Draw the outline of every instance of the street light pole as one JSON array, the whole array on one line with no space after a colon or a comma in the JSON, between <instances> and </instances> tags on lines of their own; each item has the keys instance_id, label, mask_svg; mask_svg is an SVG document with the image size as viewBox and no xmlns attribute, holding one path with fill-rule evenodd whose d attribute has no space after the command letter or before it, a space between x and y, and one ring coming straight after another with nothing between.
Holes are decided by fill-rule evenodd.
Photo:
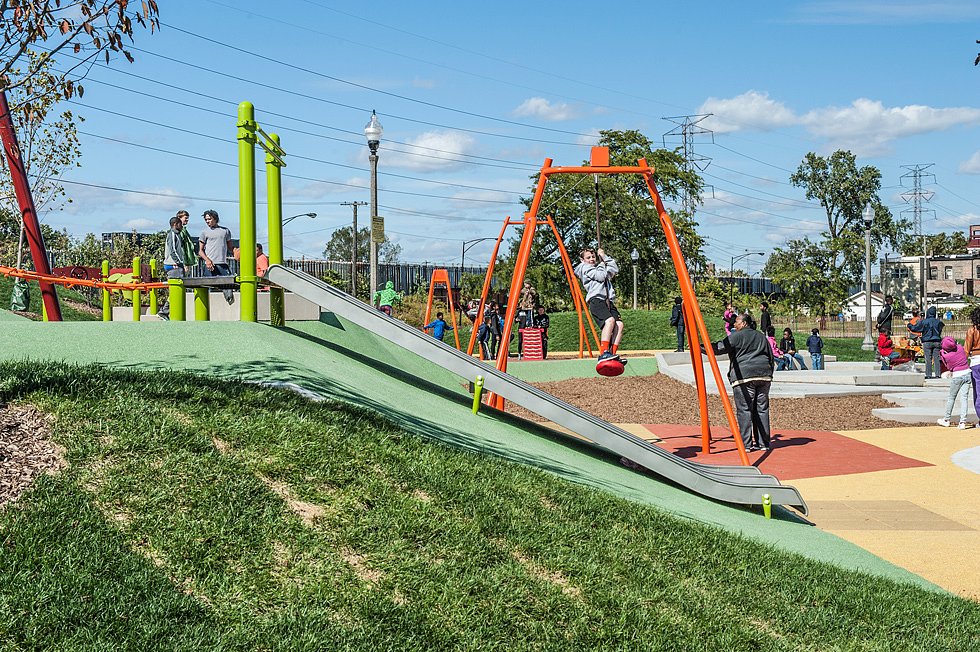
<instances>
[{"instance_id":1,"label":"street light pole","mask_svg":"<svg viewBox=\"0 0 980 652\"><path fill-rule=\"evenodd\" d=\"M865 298L866 305L865 316L865 336L864 341L861 346L862 350L872 350L876 347L872 334L871 316L872 312L871 307L871 228L873 223L875 212L870 202L862 213L865 225L866 255Z\"/></svg>"},{"instance_id":2,"label":"street light pole","mask_svg":"<svg viewBox=\"0 0 980 652\"><path fill-rule=\"evenodd\" d=\"M472 240L466 241L462 241L461 265L460 270L460 278L462 278L465 258L465 253L470 249L477 243L489 240L496 240L496 238L489 238L483 238Z\"/></svg>"},{"instance_id":3,"label":"street light pole","mask_svg":"<svg viewBox=\"0 0 980 652\"><path fill-rule=\"evenodd\" d=\"M284 226L295 219L306 216L306 217L315 218L317 217L317 213L306 213L300 214L286 218L282 221L282 225Z\"/></svg>"},{"instance_id":4,"label":"street light pole","mask_svg":"<svg viewBox=\"0 0 980 652\"><path fill-rule=\"evenodd\" d=\"M351 280L351 296L356 298L357 294L357 261L358 239L357 212L360 205L367 205L367 202L361 202L355 201L353 202L342 202L341 205L350 205L353 209L352 232ZM371 296L373 303L373 293Z\"/></svg>"},{"instance_id":5,"label":"street light pole","mask_svg":"<svg viewBox=\"0 0 980 652\"><path fill-rule=\"evenodd\" d=\"M378 216L377 185L377 167L378 157L377 152L383 131L382 126L378 120L375 111L372 111L371 119L364 131L370 150L369 160L371 165L371 221L370 262L370 296L372 297L377 290L378 280L378 248L374 235L374 218Z\"/></svg>"},{"instance_id":6,"label":"street light pole","mask_svg":"<svg viewBox=\"0 0 980 652\"><path fill-rule=\"evenodd\" d=\"M634 248L631 254L631 259L633 262L633 310L637 310L637 293L638 289L637 270L637 264L639 257L638 249Z\"/></svg>"},{"instance_id":7,"label":"street light pole","mask_svg":"<svg viewBox=\"0 0 980 652\"><path fill-rule=\"evenodd\" d=\"M733 256L731 260L730 273L731 282L730 299L729 303L734 304L734 266L735 262L752 255L757 255L764 256L765 252L748 252L737 257Z\"/></svg>"}]
</instances>

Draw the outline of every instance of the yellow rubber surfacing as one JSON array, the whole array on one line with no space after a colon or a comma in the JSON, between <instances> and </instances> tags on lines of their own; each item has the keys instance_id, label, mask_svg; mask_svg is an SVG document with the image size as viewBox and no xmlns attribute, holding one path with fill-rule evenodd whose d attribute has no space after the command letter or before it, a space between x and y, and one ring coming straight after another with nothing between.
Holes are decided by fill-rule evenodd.
<instances>
[{"instance_id":1,"label":"yellow rubber surfacing","mask_svg":"<svg viewBox=\"0 0 980 652\"><path fill-rule=\"evenodd\" d=\"M871 444L902 455L931 463L935 466L792 480L811 508L809 520L822 530L835 534L962 597L980 600L980 565L976 562L980 547L980 475L964 469L949 461L952 454L980 443L980 429L957 430L938 426L857 431L839 431L841 435Z\"/></svg>"}]
</instances>

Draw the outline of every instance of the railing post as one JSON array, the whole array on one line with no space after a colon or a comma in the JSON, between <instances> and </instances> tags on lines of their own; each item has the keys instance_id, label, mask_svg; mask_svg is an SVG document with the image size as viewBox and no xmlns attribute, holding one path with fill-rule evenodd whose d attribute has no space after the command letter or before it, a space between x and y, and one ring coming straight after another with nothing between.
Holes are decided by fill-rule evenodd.
<instances>
[{"instance_id":1,"label":"railing post","mask_svg":"<svg viewBox=\"0 0 980 652\"><path fill-rule=\"evenodd\" d=\"M112 306L110 289L104 288L102 289L103 309L103 321L107 322L112 320ZM107 259L102 262L102 279L105 283L108 279L109 273L109 263Z\"/></svg>"},{"instance_id":2,"label":"railing post","mask_svg":"<svg viewBox=\"0 0 980 652\"><path fill-rule=\"evenodd\" d=\"M149 298L149 314L154 315L158 315L158 303L156 290L148 290ZM157 278L157 263L156 259L150 259L150 282L154 282Z\"/></svg>"},{"instance_id":3,"label":"railing post","mask_svg":"<svg viewBox=\"0 0 980 652\"><path fill-rule=\"evenodd\" d=\"M131 293L133 304L133 321L136 322L140 321L141 307L141 296L140 291L136 288L134 288ZM140 257L136 256L133 260L133 282L136 283L140 282L140 274L141 270Z\"/></svg>"},{"instance_id":4,"label":"railing post","mask_svg":"<svg viewBox=\"0 0 980 652\"><path fill-rule=\"evenodd\" d=\"M195 321L209 321L210 317L210 292L207 286L202 288L194 288Z\"/></svg>"},{"instance_id":5,"label":"railing post","mask_svg":"<svg viewBox=\"0 0 980 652\"><path fill-rule=\"evenodd\" d=\"M170 321L186 321L186 303L183 279L177 278L175 279L168 279L169 291Z\"/></svg>"}]
</instances>

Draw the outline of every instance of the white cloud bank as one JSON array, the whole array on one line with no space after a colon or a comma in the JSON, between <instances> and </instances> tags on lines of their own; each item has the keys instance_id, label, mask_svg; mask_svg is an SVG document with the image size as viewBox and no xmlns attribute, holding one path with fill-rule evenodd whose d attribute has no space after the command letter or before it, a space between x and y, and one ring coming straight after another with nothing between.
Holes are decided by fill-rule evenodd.
<instances>
[{"instance_id":1,"label":"white cloud bank","mask_svg":"<svg viewBox=\"0 0 980 652\"><path fill-rule=\"evenodd\" d=\"M406 141L407 146L398 145L398 150L384 149L386 166L419 172L452 171L460 169L470 162L466 157L480 153L476 140L468 134L454 131L429 131Z\"/></svg>"},{"instance_id":2,"label":"white cloud bank","mask_svg":"<svg viewBox=\"0 0 980 652\"><path fill-rule=\"evenodd\" d=\"M848 149L860 156L885 156L891 154L891 144L894 140L946 130L958 126L968 127L980 123L980 109L965 107L940 109L919 105L910 105L903 107L886 107L881 102L863 98L853 101L850 106L813 109L803 114L798 114L783 103L770 98L768 94L752 90L729 99L709 98L697 112L715 114L701 124L718 133L728 133L740 131L767 131L800 126L812 135L824 139L827 149Z\"/></svg>"}]
</instances>

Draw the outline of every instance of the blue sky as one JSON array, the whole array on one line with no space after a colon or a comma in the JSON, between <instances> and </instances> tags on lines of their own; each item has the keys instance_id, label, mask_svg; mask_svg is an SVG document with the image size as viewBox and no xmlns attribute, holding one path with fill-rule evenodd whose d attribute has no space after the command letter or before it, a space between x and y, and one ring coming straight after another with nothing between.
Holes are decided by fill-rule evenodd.
<instances>
[{"instance_id":1,"label":"blue sky","mask_svg":"<svg viewBox=\"0 0 980 652\"><path fill-rule=\"evenodd\" d=\"M588 157L598 129L637 129L656 142L675 126L663 117L713 113L703 124L715 133L696 139L695 152L711 160L704 177L713 188L697 215L710 259L723 268L745 251L768 252L789 238L818 234L826 225L823 210L787 181L806 153L848 148L883 174L881 199L896 213L910 207L901 200L903 165L933 164L926 188L936 191L924 223L925 232L954 231L980 221L980 69L973 66L980 36L980 2L949 2L643 3L394 3L343 3L332 0L159 0L162 29L152 36L138 29L132 65L121 59L92 69L71 108L82 116L82 166L64 174L71 205L42 214L43 221L78 235L128 229L161 230L178 209L190 210L196 232L202 211L213 207L238 237L236 116L238 102L249 100L263 129L280 135L287 157L284 216L315 211L317 219L299 218L287 226L286 255L319 257L333 229L350 223L351 209L340 202L369 201L368 149L362 132L373 108L384 127L379 163L379 202L388 233L407 261L458 265L462 241L498 235L505 216L521 216L520 196L531 194L529 178L550 157L558 165L576 165ZM467 252L467 263L486 262L493 243L484 241ZM757 273L765 258L753 255L739 267ZM259 240L267 240L260 216Z\"/></svg>"}]
</instances>

